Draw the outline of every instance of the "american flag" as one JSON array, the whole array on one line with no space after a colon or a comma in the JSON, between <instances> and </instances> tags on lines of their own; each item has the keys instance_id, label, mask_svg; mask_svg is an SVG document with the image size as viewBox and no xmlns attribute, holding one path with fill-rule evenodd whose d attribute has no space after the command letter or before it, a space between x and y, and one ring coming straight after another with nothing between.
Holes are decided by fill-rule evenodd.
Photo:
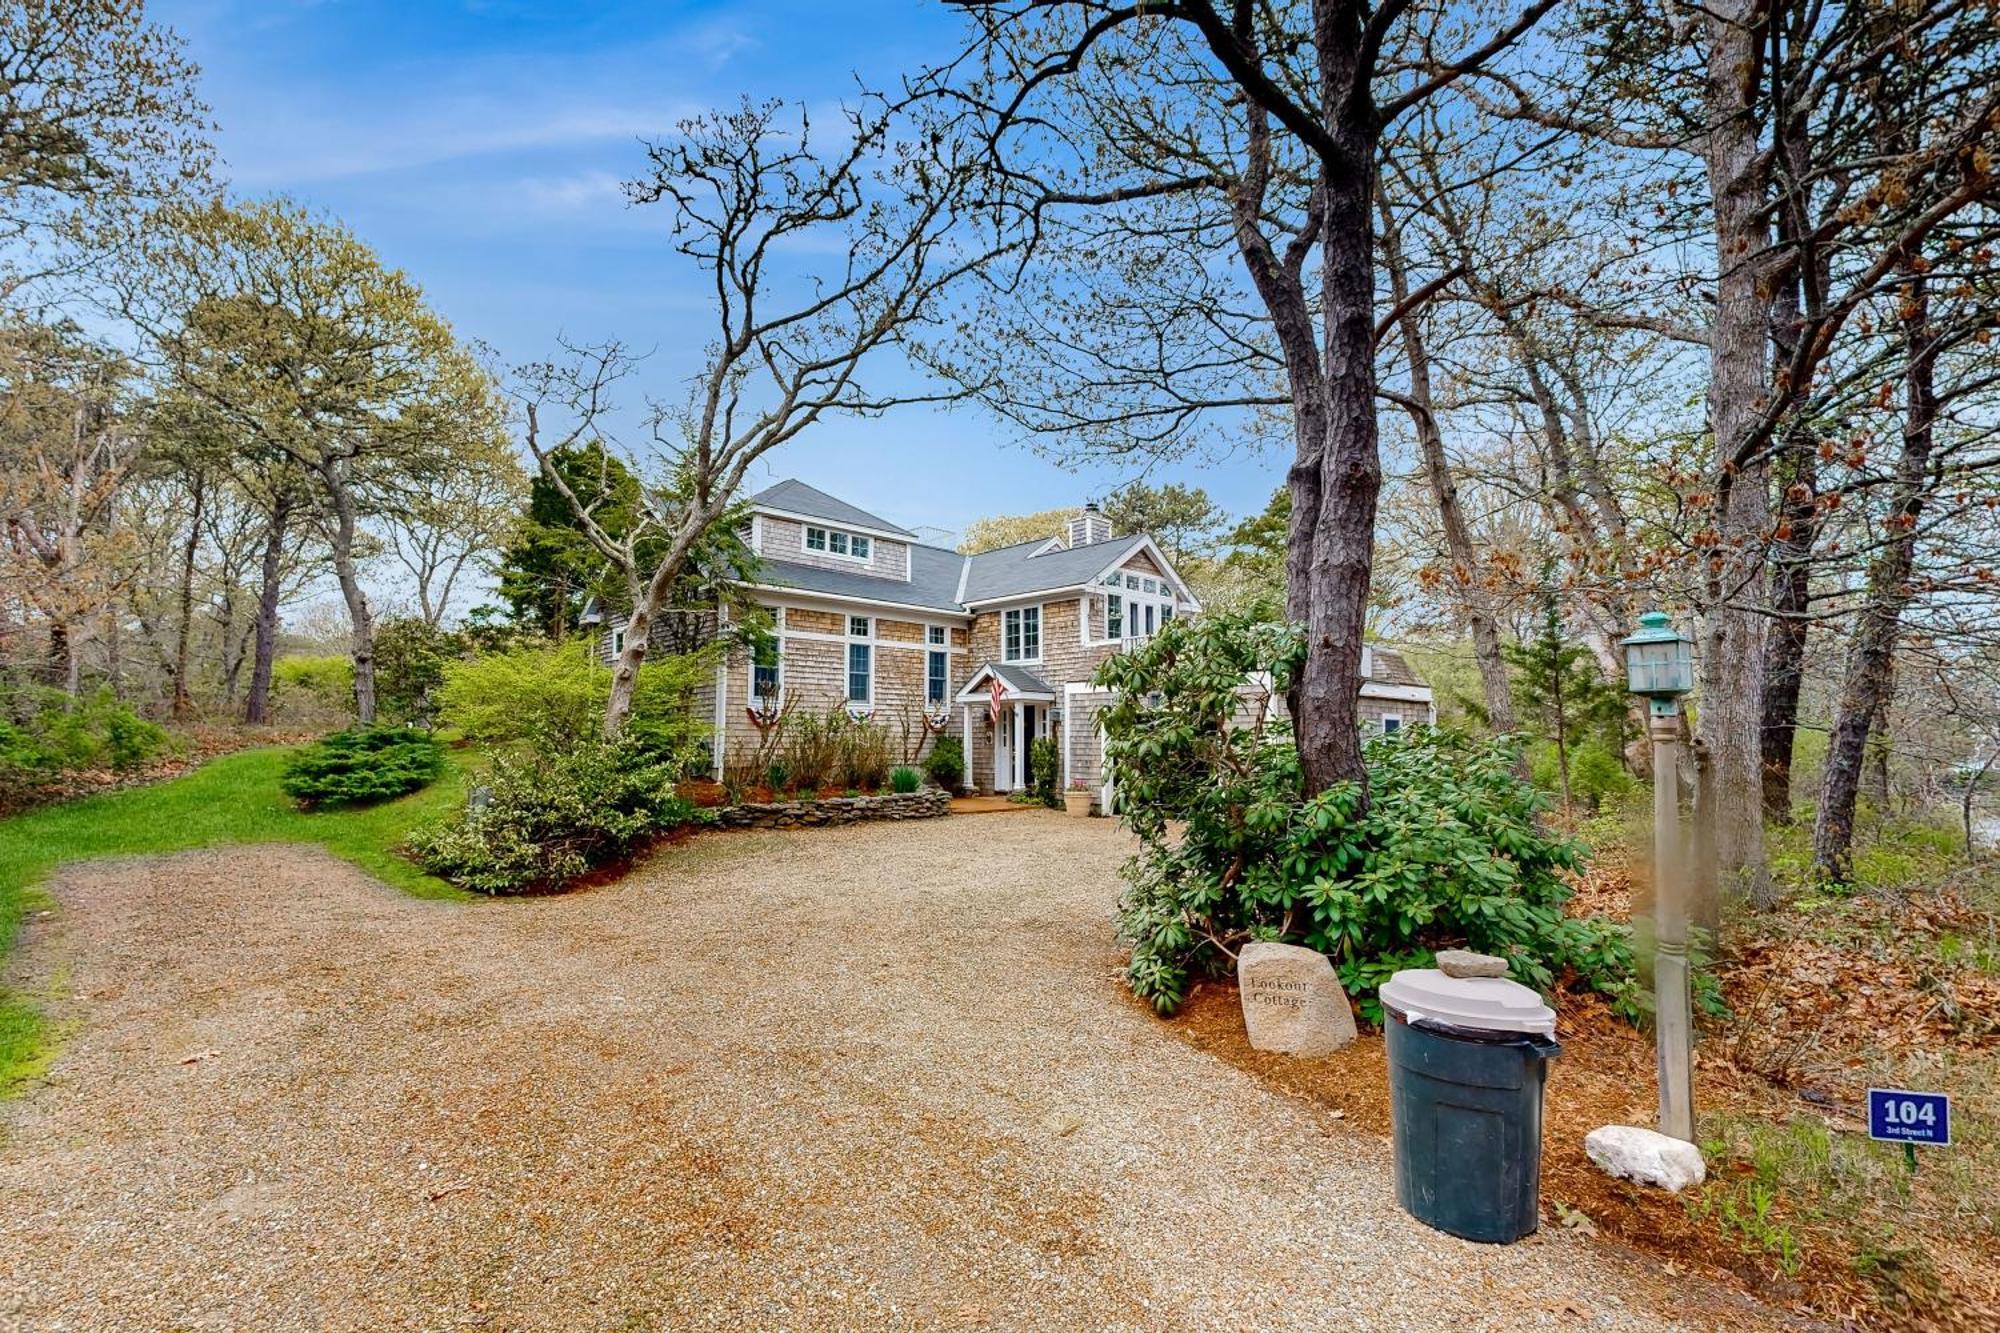
<instances>
[{"instance_id":1,"label":"american flag","mask_svg":"<svg viewBox=\"0 0 2000 1333\"><path fill-rule=\"evenodd\" d=\"M992 721L997 722L1001 713L1005 689L1003 682L996 672L991 676L990 691L989 716Z\"/></svg>"}]
</instances>

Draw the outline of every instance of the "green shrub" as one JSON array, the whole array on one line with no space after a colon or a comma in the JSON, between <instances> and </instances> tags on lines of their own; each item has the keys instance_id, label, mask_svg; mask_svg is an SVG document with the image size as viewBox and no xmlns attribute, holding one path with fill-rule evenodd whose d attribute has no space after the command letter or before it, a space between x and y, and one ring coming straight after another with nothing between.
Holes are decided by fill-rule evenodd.
<instances>
[{"instance_id":1,"label":"green shrub","mask_svg":"<svg viewBox=\"0 0 2000 1333\"><path fill-rule=\"evenodd\" d=\"M171 737L162 727L137 715L106 688L74 698L58 690L37 688L17 692L7 704L16 721L0 721L0 799L16 799L53 784L66 772L107 767L121 773L130 773L171 748Z\"/></svg>"},{"instance_id":2,"label":"green shrub","mask_svg":"<svg viewBox=\"0 0 2000 1333\"><path fill-rule=\"evenodd\" d=\"M569 745L540 744L496 755L483 787L457 814L418 829L405 846L426 870L469 889L492 895L557 890L578 876L630 853L645 839L668 828L712 818L674 793L675 766L638 743L588 738Z\"/></svg>"},{"instance_id":3,"label":"green shrub","mask_svg":"<svg viewBox=\"0 0 2000 1333\"><path fill-rule=\"evenodd\" d=\"M1054 738L1040 737L1031 742L1029 750L1029 784L1031 795L1043 805L1054 808L1060 805L1058 782L1060 771L1060 749Z\"/></svg>"},{"instance_id":4,"label":"green shrub","mask_svg":"<svg viewBox=\"0 0 2000 1333\"><path fill-rule=\"evenodd\" d=\"M378 717L384 721L428 728L435 724L437 713L436 696L443 683L446 665L457 655L455 637L417 617L399 617L382 622L377 628L374 644Z\"/></svg>"},{"instance_id":5,"label":"green shrub","mask_svg":"<svg viewBox=\"0 0 2000 1333\"><path fill-rule=\"evenodd\" d=\"M1576 747L1570 757L1571 791L1576 799L1585 803L1593 811L1600 809L1606 800L1621 798L1633 792L1637 785L1617 755L1601 742L1589 741Z\"/></svg>"},{"instance_id":6,"label":"green shrub","mask_svg":"<svg viewBox=\"0 0 2000 1333\"><path fill-rule=\"evenodd\" d=\"M274 707L296 717L338 715L352 715L354 707L354 683L352 660L346 655L319 655L282 658L273 663L272 698Z\"/></svg>"},{"instance_id":7,"label":"green shrub","mask_svg":"<svg viewBox=\"0 0 2000 1333\"><path fill-rule=\"evenodd\" d=\"M1179 1007L1195 977L1221 975L1242 940L1282 939L1326 953L1367 1016L1380 1018L1373 992L1395 969L1427 965L1438 948L1460 946L1505 957L1515 978L1547 992L1570 970L1632 1017L1640 1000L1624 928L1608 921L1565 919L1561 907L1571 893L1560 874L1582 864L1581 845L1545 836L1535 821L1546 798L1518 778L1509 746L1413 727L1368 747L1369 801L1350 783L1307 796L1281 698L1303 655L1302 639L1292 627L1221 615L1198 622L1175 620L1142 650L1108 660L1097 678L1120 695L1104 715L1108 753L1119 774L1119 811L1140 840L1119 911L1120 933L1131 949L1128 983L1163 1013ZM1253 724L1244 722L1243 683L1266 673L1275 684Z\"/></svg>"},{"instance_id":8,"label":"green shrub","mask_svg":"<svg viewBox=\"0 0 2000 1333\"><path fill-rule=\"evenodd\" d=\"M965 756L961 740L955 737L938 736L924 762L926 772L933 782L948 792L957 791L962 785L965 773Z\"/></svg>"},{"instance_id":9,"label":"green shrub","mask_svg":"<svg viewBox=\"0 0 2000 1333\"><path fill-rule=\"evenodd\" d=\"M445 664L437 698L439 716L475 742L497 745L544 737L584 737L599 732L612 685L611 673L582 642L540 645L528 645ZM686 764L707 732L708 721L694 715L694 688L710 679L715 659L710 652L649 656L639 676L625 736L654 752Z\"/></svg>"},{"instance_id":10,"label":"green shrub","mask_svg":"<svg viewBox=\"0 0 2000 1333\"><path fill-rule=\"evenodd\" d=\"M898 766L891 772L891 789L898 794L908 794L917 791L922 781L922 776L916 769L906 766Z\"/></svg>"},{"instance_id":11,"label":"green shrub","mask_svg":"<svg viewBox=\"0 0 2000 1333\"><path fill-rule=\"evenodd\" d=\"M381 725L340 731L296 751L288 762L280 782L283 789L307 808L347 806L394 798L428 785L444 773L445 761L442 745L428 734L405 727Z\"/></svg>"}]
</instances>

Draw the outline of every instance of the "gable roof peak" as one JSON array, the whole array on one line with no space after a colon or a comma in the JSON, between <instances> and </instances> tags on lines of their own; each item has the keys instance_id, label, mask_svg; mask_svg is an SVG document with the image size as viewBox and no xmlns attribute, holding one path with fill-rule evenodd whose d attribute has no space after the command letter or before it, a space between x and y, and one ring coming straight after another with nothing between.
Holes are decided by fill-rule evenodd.
<instances>
[{"instance_id":1,"label":"gable roof peak","mask_svg":"<svg viewBox=\"0 0 2000 1333\"><path fill-rule=\"evenodd\" d=\"M870 529L907 540L915 537L914 533L795 478L789 478L775 483L750 497L751 506L850 526Z\"/></svg>"}]
</instances>

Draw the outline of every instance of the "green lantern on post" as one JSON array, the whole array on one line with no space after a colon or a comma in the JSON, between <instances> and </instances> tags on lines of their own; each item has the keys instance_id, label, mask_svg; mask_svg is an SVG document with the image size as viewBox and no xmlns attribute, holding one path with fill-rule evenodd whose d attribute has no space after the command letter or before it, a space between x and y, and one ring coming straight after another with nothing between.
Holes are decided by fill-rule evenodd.
<instances>
[{"instance_id":1,"label":"green lantern on post","mask_svg":"<svg viewBox=\"0 0 2000 1333\"><path fill-rule=\"evenodd\" d=\"M1649 698L1653 716L1670 718L1678 712L1680 698L1692 691L1694 684L1692 640L1674 629L1667 615L1659 611L1648 611L1641 616L1639 629L1621 641L1626 663L1629 691Z\"/></svg>"},{"instance_id":2,"label":"green lantern on post","mask_svg":"<svg viewBox=\"0 0 2000 1333\"><path fill-rule=\"evenodd\" d=\"M1687 898L1689 889L1681 867L1678 796L1680 699L1694 688L1692 640L1675 630L1665 612L1650 611L1641 616L1640 629L1621 641L1628 673L1628 690L1650 699L1649 737L1652 745L1654 778L1654 935L1655 1031L1660 1131L1690 1143L1694 1137L1692 1033Z\"/></svg>"}]
</instances>

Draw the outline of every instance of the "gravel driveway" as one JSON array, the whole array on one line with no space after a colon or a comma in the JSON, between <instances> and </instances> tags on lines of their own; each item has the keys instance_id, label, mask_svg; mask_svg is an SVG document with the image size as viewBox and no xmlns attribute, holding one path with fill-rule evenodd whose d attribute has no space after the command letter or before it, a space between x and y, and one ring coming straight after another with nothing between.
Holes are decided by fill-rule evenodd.
<instances>
[{"instance_id":1,"label":"gravel driveway","mask_svg":"<svg viewBox=\"0 0 2000 1333\"><path fill-rule=\"evenodd\" d=\"M561 899L470 903L415 902L312 849L246 849L78 867L53 884L62 911L28 931L17 980L64 978L74 1030L48 1084L0 1109L0 1329L1307 1328L1348 1330L1756 1327L1755 1313L1557 1227L1508 1249L1463 1244L1414 1224L1394 1208L1386 1146L1192 1048L1123 996L1107 922L1125 839L1111 824L1032 812L806 832L709 836L663 852L623 883Z\"/></svg>"}]
</instances>

